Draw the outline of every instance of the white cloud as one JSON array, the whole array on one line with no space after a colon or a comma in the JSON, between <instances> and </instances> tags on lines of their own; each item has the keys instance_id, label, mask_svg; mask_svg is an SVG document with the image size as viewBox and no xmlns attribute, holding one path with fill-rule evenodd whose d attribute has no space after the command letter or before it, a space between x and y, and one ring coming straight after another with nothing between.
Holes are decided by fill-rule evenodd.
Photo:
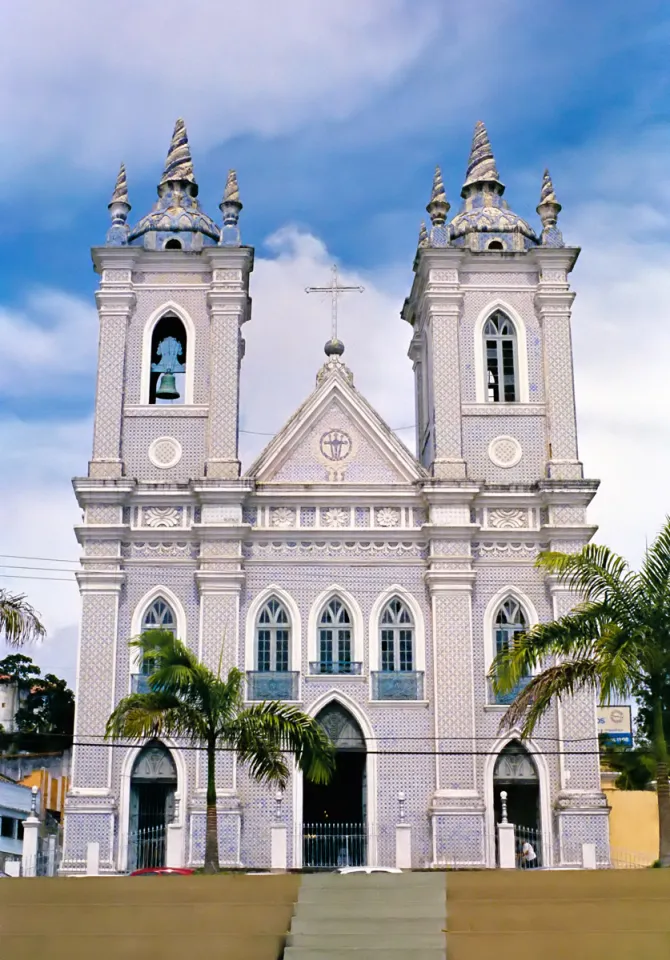
<instances>
[{"instance_id":1,"label":"white cloud","mask_svg":"<svg viewBox=\"0 0 670 960\"><path fill-rule=\"evenodd\" d=\"M200 148L249 132L273 136L314 117L327 121L345 118L399 78L426 48L446 13L437 2L418 6L405 0L387 0L383 3L342 3L337 0L283 0L248 0L244 4L214 3L209 0L144 0L140 3L124 0L75 0L59 5L47 0L39 0L27 5L15 4L3 12L3 50L0 59L0 143L6 137L3 151L5 174L10 164L46 163L51 157L86 169L126 157L136 164L160 158L176 115L184 114Z\"/></svg>"},{"instance_id":2,"label":"white cloud","mask_svg":"<svg viewBox=\"0 0 670 960\"><path fill-rule=\"evenodd\" d=\"M74 378L91 378L94 374L97 345L98 322L95 307L77 297L53 289L37 289L30 293L20 308L0 308L0 342L2 346L3 375L0 384L0 393L9 396L22 396L57 392L73 393Z\"/></svg>"}]
</instances>

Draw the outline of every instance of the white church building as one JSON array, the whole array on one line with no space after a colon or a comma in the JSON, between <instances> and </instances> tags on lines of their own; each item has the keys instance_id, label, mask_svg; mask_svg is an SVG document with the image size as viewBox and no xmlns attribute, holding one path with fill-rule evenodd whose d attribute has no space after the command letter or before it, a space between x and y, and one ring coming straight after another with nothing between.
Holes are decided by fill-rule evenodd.
<instances>
[{"instance_id":1,"label":"white church building","mask_svg":"<svg viewBox=\"0 0 670 960\"><path fill-rule=\"evenodd\" d=\"M65 813L64 872L84 872L88 843L99 842L101 873L119 873L147 864L196 866L204 861L205 789L204 755L179 743L109 744L101 740L110 711L121 698L146 686L146 675L127 641L152 625L170 628L208 664L244 670L247 700L282 699L319 718L338 747L336 776L328 787L316 788L295 775L283 795L253 782L232 754L221 752L217 773L220 862L227 867L268 868L272 823L287 824L289 868L394 863L397 823L411 827L412 865L496 866L500 792L506 790L509 819L534 839L544 866L578 864L583 842L595 843L598 862L608 862L607 805L600 788L594 699L584 694L553 707L528 742L499 727L505 709L486 678L495 651L528 626L567 612L576 599L534 566L540 550L578 551L594 534L585 512L599 484L584 477L577 449L569 276L580 251L565 245L556 221L560 210L548 172L542 180L537 228L509 209L484 125L477 123L458 212L452 218L438 168L415 256L413 286L402 308L415 378L416 455L411 454L358 391L340 340L330 339L313 391L245 473L238 458L239 389L244 357L243 323L253 322L249 293L255 251L240 241L237 177L229 173L218 224L201 209L184 123L178 120L153 210L131 227L125 172L122 167L110 206L112 223L105 246L94 248L100 333L92 460L73 486L84 517L76 532L83 551L79 580L82 602L73 775Z\"/></svg>"}]
</instances>

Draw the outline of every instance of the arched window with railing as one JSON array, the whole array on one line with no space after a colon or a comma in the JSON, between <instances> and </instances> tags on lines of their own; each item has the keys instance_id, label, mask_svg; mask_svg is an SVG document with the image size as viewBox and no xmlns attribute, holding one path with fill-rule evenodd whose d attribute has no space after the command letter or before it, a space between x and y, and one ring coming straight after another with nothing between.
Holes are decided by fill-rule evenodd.
<instances>
[{"instance_id":1,"label":"arched window with railing","mask_svg":"<svg viewBox=\"0 0 670 960\"><path fill-rule=\"evenodd\" d=\"M260 611L257 622L256 631L256 669L260 672L285 672L289 670L290 631L289 617L286 610L276 597L271 597Z\"/></svg>"},{"instance_id":2,"label":"arched window with railing","mask_svg":"<svg viewBox=\"0 0 670 960\"><path fill-rule=\"evenodd\" d=\"M146 608L141 620L141 632L144 633L151 630L167 630L176 635L177 629L177 622L175 614L172 608L165 599L159 596ZM140 658L138 662L138 671L133 678L133 684L134 692L149 692L146 678L153 672L154 667L151 661Z\"/></svg>"},{"instance_id":3,"label":"arched window with railing","mask_svg":"<svg viewBox=\"0 0 670 960\"><path fill-rule=\"evenodd\" d=\"M518 635L525 633L528 629L528 619L519 601L514 596L509 596L500 604L494 620L494 654L497 655L512 648ZM510 704L521 690L527 684L529 677L522 677L513 690L507 693L499 693L495 695L495 702L499 704Z\"/></svg>"},{"instance_id":4,"label":"arched window with railing","mask_svg":"<svg viewBox=\"0 0 670 960\"><path fill-rule=\"evenodd\" d=\"M175 314L168 312L157 321L152 332L149 384L149 404L168 405L185 403L186 385L186 364L190 362L185 324Z\"/></svg>"},{"instance_id":5,"label":"arched window with railing","mask_svg":"<svg viewBox=\"0 0 670 960\"><path fill-rule=\"evenodd\" d=\"M488 402L515 402L520 399L517 333L513 322L502 310L496 310L486 320L483 331L486 368L486 390L485 395Z\"/></svg>"},{"instance_id":6,"label":"arched window with railing","mask_svg":"<svg viewBox=\"0 0 670 960\"><path fill-rule=\"evenodd\" d=\"M324 607L319 618L318 629L318 651L319 659L317 663L312 665L312 672L326 674L344 673L348 674L360 671L360 664L354 664L352 660L352 618L348 609L338 597L332 597Z\"/></svg>"},{"instance_id":7,"label":"arched window with railing","mask_svg":"<svg viewBox=\"0 0 670 960\"><path fill-rule=\"evenodd\" d=\"M412 671L414 667L414 631L412 618L409 611L405 605L398 597L394 597L386 605L381 616L380 631L380 659L382 671Z\"/></svg>"}]
</instances>

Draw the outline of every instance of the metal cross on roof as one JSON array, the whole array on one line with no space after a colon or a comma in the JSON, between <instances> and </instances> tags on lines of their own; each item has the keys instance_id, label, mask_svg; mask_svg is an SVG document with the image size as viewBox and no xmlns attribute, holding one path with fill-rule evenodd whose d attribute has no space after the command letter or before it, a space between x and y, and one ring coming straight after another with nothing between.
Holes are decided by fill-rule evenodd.
<instances>
[{"instance_id":1,"label":"metal cross on roof","mask_svg":"<svg viewBox=\"0 0 670 960\"><path fill-rule=\"evenodd\" d=\"M352 286L340 285L338 281L338 270L337 265L333 265L331 270L332 278L331 283L327 286L317 286L304 288L306 293L330 293L331 297L331 317L332 329L331 334L333 342L337 340L338 298L342 293L349 292L364 292L364 286Z\"/></svg>"}]
</instances>

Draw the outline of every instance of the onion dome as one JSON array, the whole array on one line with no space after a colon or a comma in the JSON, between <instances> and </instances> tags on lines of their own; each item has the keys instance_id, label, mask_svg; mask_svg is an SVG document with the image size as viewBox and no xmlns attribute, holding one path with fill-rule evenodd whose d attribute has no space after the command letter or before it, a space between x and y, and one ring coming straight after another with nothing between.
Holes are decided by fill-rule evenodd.
<instances>
[{"instance_id":1,"label":"onion dome","mask_svg":"<svg viewBox=\"0 0 670 960\"><path fill-rule=\"evenodd\" d=\"M186 128L183 119L178 119L175 126L163 173L158 186L158 199L151 212L144 217L129 231L129 243L140 242L146 249L178 249L197 250L206 244L219 243L220 231L217 225L202 209L197 199L198 187L195 178Z\"/></svg>"}]
</instances>

